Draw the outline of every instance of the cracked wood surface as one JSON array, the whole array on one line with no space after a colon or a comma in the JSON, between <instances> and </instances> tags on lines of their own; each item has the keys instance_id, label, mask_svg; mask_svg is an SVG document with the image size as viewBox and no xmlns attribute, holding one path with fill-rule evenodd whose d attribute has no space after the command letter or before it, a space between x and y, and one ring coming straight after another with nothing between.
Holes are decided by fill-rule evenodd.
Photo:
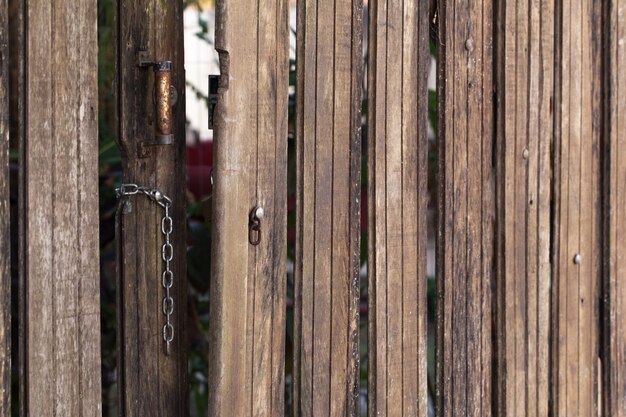
<instances>
[{"instance_id":1,"label":"cracked wood surface","mask_svg":"<svg viewBox=\"0 0 626 417\"><path fill-rule=\"evenodd\" d=\"M185 76L184 67L182 3L157 0L145 0L127 1L115 1L117 54L116 72L118 139L122 154L123 175L122 182L158 189L173 200L170 214L173 220L172 244L174 248L172 265L174 309L173 315L174 337L171 356L166 356L162 330L164 325L162 276L164 268L161 251L164 238L161 232L162 208L141 194L128 198L127 210L120 209L117 214L118 276L117 296L118 300L117 326L118 362L118 411L121 416L188 416L187 309L185 159ZM172 84L178 92L178 100L172 110L174 145L148 146L145 155L141 154L140 142L154 142L156 122L153 69L137 67L137 55L138 51L147 51L149 60L172 60Z\"/></svg>"},{"instance_id":2,"label":"cracked wood surface","mask_svg":"<svg viewBox=\"0 0 626 417\"><path fill-rule=\"evenodd\" d=\"M214 168L212 255L209 360L209 416L281 416L284 412L284 378L286 266L288 80L289 56L288 0L242 0L218 3L216 14L216 48L219 53L221 71L218 102L216 110ZM249 241L249 216L254 207L262 207L265 213L261 221L261 241L254 247Z\"/></svg>"},{"instance_id":3,"label":"cracked wood surface","mask_svg":"<svg viewBox=\"0 0 626 417\"><path fill-rule=\"evenodd\" d=\"M604 87L609 89L604 104L606 141L605 168L606 181L605 188L607 194L603 202L606 211L605 224L605 243L604 300L603 379L603 402L605 416L626 417L626 255L626 221L624 214L626 203L626 154L623 149L626 144L626 130L623 125L626 118L626 55L624 38L626 34L626 0L615 0L605 4L605 37L602 45L609 45L605 50L605 58L607 82Z\"/></svg>"},{"instance_id":4,"label":"cracked wood surface","mask_svg":"<svg viewBox=\"0 0 626 417\"><path fill-rule=\"evenodd\" d=\"M439 208L437 271L437 392L436 407L440 416L491 416L491 391L492 347L491 328L492 306L491 287L494 279L492 270L494 213L492 150L494 111L492 101L493 84L492 63L493 36L492 23L493 4L491 0L468 2L461 0L446 0L439 3L439 80L438 84Z\"/></svg>"},{"instance_id":5,"label":"cracked wood surface","mask_svg":"<svg viewBox=\"0 0 626 417\"><path fill-rule=\"evenodd\" d=\"M298 5L296 113L297 135L297 197L294 328L295 332L294 415L305 416L356 416L358 408L359 378L358 321L360 236L359 227L360 217L361 109L362 37L362 2L358 0L333 0L329 1L301 0Z\"/></svg>"},{"instance_id":6,"label":"cracked wood surface","mask_svg":"<svg viewBox=\"0 0 626 417\"><path fill-rule=\"evenodd\" d=\"M516 2L506 1L500 3L497 13L497 60L498 76L497 93L498 105L497 161L499 173L496 177L498 198L497 299L497 347L495 356L498 362L497 383L497 409L501 416L548 416L550 380L549 348L551 268L550 262L552 175L551 149L553 144L554 113L552 103L553 98L554 30L554 0L524 0Z\"/></svg>"},{"instance_id":7,"label":"cracked wood surface","mask_svg":"<svg viewBox=\"0 0 626 417\"><path fill-rule=\"evenodd\" d=\"M0 416L7 417L11 416L11 303L5 300L11 300L10 216L9 143L9 116L10 112L9 107L9 14L8 1L0 3L0 275L1 279L0 286L0 299L4 300L0 309Z\"/></svg>"},{"instance_id":8,"label":"cracked wood surface","mask_svg":"<svg viewBox=\"0 0 626 417\"><path fill-rule=\"evenodd\" d=\"M35 416L101 416L98 207L97 61L96 2L92 0L79 0L71 2L33 1L20 4L23 38L16 40L16 46L24 40L24 47L16 55L22 60L24 80L16 90L24 96L18 100L23 110L17 108L18 117L25 118L18 125L21 161L20 188L20 255L21 277L20 282L21 414Z\"/></svg>"},{"instance_id":9,"label":"cracked wood surface","mask_svg":"<svg viewBox=\"0 0 626 417\"><path fill-rule=\"evenodd\" d=\"M600 2L589 0L576 1L565 0L557 2L556 15L555 103L554 186L555 193L553 249L552 320L552 384L553 412L555 417L597 415L599 380L599 301L601 256L600 215L600 93L601 85ZM575 261L578 254L581 261Z\"/></svg>"},{"instance_id":10,"label":"cracked wood surface","mask_svg":"<svg viewBox=\"0 0 626 417\"><path fill-rule=\"evenodd\" d=\"M369 376L368 411L370 416L427 416L427 377L426 256L428 189L428 99L427 78L431 64L429 48L429 5L427 1L378 0L370 2L369 125L368 171L369 245Z\"/></svg>"}]
</instances>

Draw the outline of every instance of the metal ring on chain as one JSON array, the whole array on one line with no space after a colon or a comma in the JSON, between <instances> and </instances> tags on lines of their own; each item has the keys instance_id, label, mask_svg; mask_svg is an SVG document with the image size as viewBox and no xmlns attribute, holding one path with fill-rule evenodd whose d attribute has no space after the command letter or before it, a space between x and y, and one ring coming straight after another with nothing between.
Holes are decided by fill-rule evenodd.
<instances>
[{"instance_id":1,"label":"metal ring on chain","mask_svg":"<svg viewBox=\"0 0 626 417\"><path fill-rule=\"evenodd\" d=\"M163 334L165 342L169 345L172 341L174 336L174 328L172 324L170 323L166 323L163 328Z\"/></svg>"},{"instance_id":2,"label":"metal ring on chain","mask_svg":"<svg viewBox=\"0 0 626 417\"><path fill-rule=\"evenodd\" d=\"M173 229L173 222L171 218L169 217L164 217L162 220L161 225L161 229L163 234L171 234Z\"/></svg>"},{"instance_id":3,"label":"metal ring on chain","mask_svg":"<svg viewBox=\"0 0 626 417\"><path fill-rule=\"evenodd\" d=\"M163 245L162 250L162 257L163 261L168 262L170 262L173 258L173 246L168 242L167 242Z\"/></svg>"},{"instance_id":4,"label":"metal ring on chain","mask_svg":"<svg viewBox=\"0 0 626 417\"><path fill-rule=\"evenodd\" d=\"M163 288L171 288L173 284L173 274L171 270L166 270L163 272L162 279L162 284Z\"/></svg>"},{"instance_id":5,"label":"metal ring on chain","mask_svg":"<svg viewBox=\"0 0 626 417\"><path fill-rule=\"evenodd\" d=\"M165 315L170 315L173 313L174 305L174 301L172 297L168 297L163 299L163 311Z\"/></svg>"}]
</instances>

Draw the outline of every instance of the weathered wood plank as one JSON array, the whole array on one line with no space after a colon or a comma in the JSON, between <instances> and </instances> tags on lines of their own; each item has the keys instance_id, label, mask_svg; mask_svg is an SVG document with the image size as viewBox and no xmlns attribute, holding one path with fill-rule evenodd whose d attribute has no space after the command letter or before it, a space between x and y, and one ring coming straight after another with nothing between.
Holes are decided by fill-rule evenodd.
<instances>
[{"instance_id":1,"label":"weathered wood plank","mask_svg":"<svg viewBox=\"0 0 626 417\"><path fill-rule=\"evenodd\" d=\"M491 414L491 300L494 203L493 199L492 134L492 2L488 0L473 2L451 0L439 3L440 34L439 57L439 191L439 222L437 268L437 327L437 409L440 416L487 416Z\"/></svg>"},{"instance_id":2,"label":"weathered wood plank","mask_svg":"<svg viewBox=\"0 0 626 417\"><path fill-rule=\"evenodd\" d=\"M284 414L284 343L286 272L286 223L288 62L288 2L284 0L250 0L239 2L223 2L218 4L216 32L216 48L220 54L221 74L219 98L216 116L216 142L214 167L213 216L211 299L211 321L209 357L209 415L275 416ZM249 243L248 218L254 207L262 207L265 214L261 221L261 241L257 247Z\"/></svg>"},{"instance_id":3,"label":"weathered wood plank","mask_svg":"<svg viewBox=\"0 0 626 417\"><path fill-rule=\"evenodd\" d=\"M607 91L605 104L606 114L606 148L608 153L605 158L606 195L603 200L605 213L605 245L604 298L604 334L602 354L603 362L602 398L604 415L609 416L626 417L626 332L624 326L626 322L626 269L625 259L626 243L623 239L626 235L625 220L623 215L626 204L626 155L623 150L625 145L626 136L623 124L626 119L626 59L624 37L626 33L626 1L616 0L605 4L605 44L610 45L605 52Z\"/></svg>"},{"instance_id":4,"label":"weathered wood plank","mask_svg":"<svg viewBox=\"0 0 626 417\"><path fill-rule=\"evenodd\" d=\"M101 414L99 312L98 181L97 89L96 4L90 0L70 2L31 1L24 5L27 22L25 67L26 80L24 117L25 135L21 138L22 169L21 182L23 227L21 248L22 252L21 336L24 349L23 372L23 413L31 415L97 416Z\"/></svg>"},{"instance_id":5,"label":"weathered wood plank","mask_svg":"<svg viewBox=\"0 0 626 417\"><path fill-rule=\"evenodd\" d=\"M117 1L117 46L118 138L123 157L123 182L158 189L173 200L170 214L173 220L172 244L174 248L172 265L174 310L172 317L174 333L171 355L166 357L163 336L164 325L162 276L164 268L161 252L164 237L161 232L161 221L164 211L156 203L141 195L129 197L118 212L118 336L119 414L125 416L167 416L188 414L187 381L186 297L187 293L185 261L186 257L185 222L184 152L185 148L185 84L183 48L182 3L143 0L133 2ZM137 67L137 55L138 51L147 51L149 60L172 60L172 84L178 92L178 100L173 109L173 121L174 145L141 147L141 142L154 143L155 137L154 75L152 69Z\"/></svg>"},{"instance_id":6,"label":"weathered wood plank","mask_svg":"<svg viewBox=\"0 0 626 417\"><path fill-rule=\"evenodd\" d=\"M0 310L0 416L7 417L11 416L11 278L10 227L10 209L9 144L10 131L9 120L9 81L10 77L9 68L9 16L8 1L0 3L0 277L2 277L0 284L0 299L2 303Z\"/></svg>"},{"instance_id":7,"label":"weathered wood plank","mask_svg":"<svg viewBox=\"0 0 626 417\"><path fill-rule=\"evenodd\" d=\"M328 415L357 415L358 376L359 212L361 139L360 134L362 1L339 0L323 3L310 0L301 0L298 4L298 27L297 144L298 176L296 258L296 317L295 414L305 416Z\"/></svg>"},{"instance_id":8,"label":"weathered wood plank","mask_svg":"<svg viewBox=\"0 0 626 417\"><path fill-rule=\"evenodd\" d=\"M370 3L369 129L369 199L370 203L369 240L369 264L370 336L369 340L370 376L369 416L397 415L425 416L427 412L426 328L426 237L428 160L427 76L430 66L430 58L428 40L428 2L381 0Z\"/></svg>"},{"instance_id":9,"label":"weathered wood plank","mask_svg":"<svg viewBox=\"0 0 626 417\"><path fill-rule=\"evenodd\" d=\"M531 0L524 2L501 2L498 9L498 66L497 96L499 112L497 140L498 236L497 296L498 300L497 323L498 345L496 354L498 361L498 412L504 416L531 416L548 414L549 372L550 282L551 278L550 257L551 152L553 128L553 114L551 103L553 93L554 31L554 0Z\"/></svg>"},{"instance_id":10,"label":"weathered wood plank","mask_svg":"<svg viewBox=\"0 0 626 417\"><path fill-rule=\"evenodd\" d=\"M369 336L369 348L368 352L369 364L368 399L368 412L381 408L386 410L387 399L387 372L385 372L387 353L387 319L386 302L378 302L379 296L387 287L387 237L385 223L385 215L378 216L375 207L386 208L386 187L384 175L376 175L386 172L385 148L386 144L386 111L379 117L374 117L374 110L386 102L386 83L385 70L387 63L387 24L379 24L379 16L383 18L387 16L387 1L379 1L370 5L369 30L370 37L368 43L370 48L368 74L368 104L370 109L368 113L368 182L368 230L369 234L368 245L368 290L369 312L368 316ZM376 406L381 403L385 405Z\"/></svg>"},{"instance_id":11,"label":"weathered wood plank","mask_svg":"<svg viewBox=\"0 0 626 417\"><path fill-rule=\"evenodd\" d=\"M9 138L12 149L18 149L20 140L23 136L23 125L24 121L22 116L24 95L24 87L25 77L23 76L24 66L24 9L23 0L8 0L9 17L8 19L9 41L9 55L4 59L8 59L10 75L9 84L9 106L10 114L9 119L10 133Z\"/></svg>"},{"instance_id":12,"label":"weathered wood plank","mask_svg":"<svg viewBox=\"0 0 626 417\"><path fill-rule=\"evenodd\" d=\"M598 296L601 260L600 251L600 179L599 174L600 140L600 92L601 86L600 3L592 1L566 1L559 3L557 12L555 118L555 215L553 295L553 400L555 416L597 415L598 399L598 329L599 311Z\"/></svg>"},{"instance_id":13,"label":"weathered wood plank","mask_svg":"<svg viewBox=\"0 0 626 417\"><path fill-rule=\"evenodd\" d=\"M25 35L24 12L23 0L9 0L9 36L10 40L9 57L10 76L9 87L10 110L9 119L10 131L9 136L11 148L19 150L19 154L23 161L24 149L24 121L25 79L24 75L25 53L25 46L24 39ZM17 224L18 246L17 253L13 253L13 261L17 257L18 270L20 275L18 285L18 322L24 320L26 309L24 303L26 290L22 267L25 257L24 242L26 218L22 215L18 215ZM12 393L18 395L20 415L25 415L26 405L26 367L18 365L18 393ZM24 364L27 356L25 338L25 326L18 326L18 334L12 336L18 340L18 354L16 359L19 364ZM25 201L25 171L22 164L19 169L18 192L18 213L23 213L26 206ZM13 223L17 219L13 218Z\"/></svg>"},{"instance_id":14,"label":"weathered wood plank","mask_svg":"<svg viewBox=\"0 0 626 417\"><path fill-rule=\"evenodd\" d=\"M284 415L284 369L286 270L287 249L286 242L287 198L287 147L289 58L288 53L289 36L288 25L288 0L259 0L258 28L259 38L257 54L258 86L256 153L253 146L252 157L256 159L256 175L251 176L251 186L256 195L251 196L251 208L255 205L262 207L267 215L262 221L262 240L249 262L254 268L254 273L250 275L254 281L254 338L253 355L254 371L252 381L253 393L252 416L269 416Z\"/></svg>"}]
</instances>

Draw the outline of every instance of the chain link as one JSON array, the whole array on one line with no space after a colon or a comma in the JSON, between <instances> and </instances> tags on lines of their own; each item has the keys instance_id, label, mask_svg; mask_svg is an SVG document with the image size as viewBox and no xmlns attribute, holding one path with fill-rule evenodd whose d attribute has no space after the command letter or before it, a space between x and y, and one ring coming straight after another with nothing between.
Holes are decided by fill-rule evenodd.
<instances>
[{"instance_id":1,"label":"chain link","mask_svg":"<svg viewBox=\"0 0 626 417\"><path fill-rule=\"evenodd\" d=\"M161 250L161 257L165 265L162 275L162 284L165 294L162 303L162 311L165 318L165 322L162 333L166 348L166 355L171 355L171 345L174 338L174 326L171 319L174 311L174 298L170 295L174 280L174 275L171 269L171 264L174 254L174 249L170 239L173 232L173 220L170 216L169 210L172 204L171 199L161 193L158 189L152 188L142 187L135 184L122 184L116 191L118 198L133 196L141 193L145 195L164 209L164 215L161 220L161 231L164 236L165 240Z\"/></svg>"}]
</instances>

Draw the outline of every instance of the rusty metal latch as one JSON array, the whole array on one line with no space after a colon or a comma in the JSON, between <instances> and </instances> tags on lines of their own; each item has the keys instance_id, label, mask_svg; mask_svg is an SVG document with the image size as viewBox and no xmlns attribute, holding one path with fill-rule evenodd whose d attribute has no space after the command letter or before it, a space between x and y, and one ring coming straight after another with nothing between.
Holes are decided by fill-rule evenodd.
<instances>
[{"instance_id":1,"label":"rusty metal latch","mask_svg":"<svg viewBox=\"0 0 626 417\"><path fill-rule=\"evenodd\" d=\"M145 51L140 51L137 55L137 66L144 68L153 68L155 77L155 96L156 118L156 136L155 145L169 145L174 143L172 107L175 103L177 99L177 93L171 82L172 76L171 68L172 66L172 61L154 61L147 59L148 53Z\"/></svg>"}]
</instances>

